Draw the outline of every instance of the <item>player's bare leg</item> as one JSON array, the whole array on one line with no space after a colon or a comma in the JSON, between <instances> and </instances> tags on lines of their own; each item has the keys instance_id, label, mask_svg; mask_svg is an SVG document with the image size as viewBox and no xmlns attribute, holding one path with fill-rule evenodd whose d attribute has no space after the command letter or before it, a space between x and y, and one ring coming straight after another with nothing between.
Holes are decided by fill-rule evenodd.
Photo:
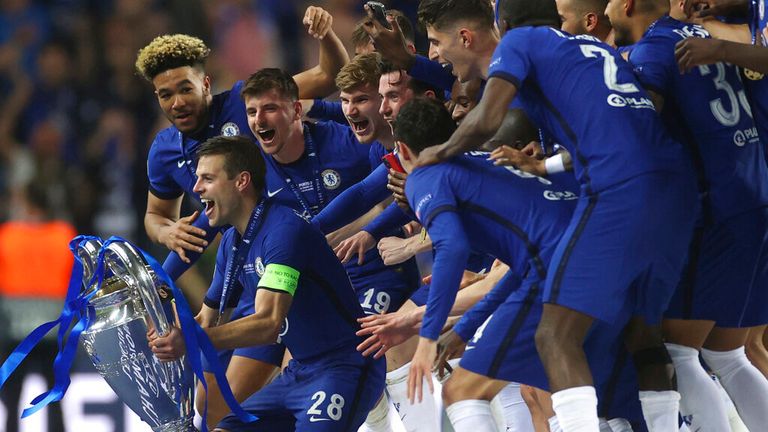
<instances>
[{"instance_id":1,"label":"player's bare leg","mask_svg":"<svg viewBox=\"0 0 768 432\"><path fill-rule=\"evenodd\" d=\"M535 336L537 350L544 366L552 392L553 407L558 417L561 426L565 432L596 432L600 429L597 413L597 398L583 345L594 318L587 315L559 305L544 303L542 317Z\"/></svg>"},{"instance_id":2,"label":"player's bare leg","mask_svg":"<svg viewBox=\"0 0 768 432\"><path fill-rule=\"evenodd\" d=\"M761 371L764 376L768 377L768 352L764 341L764 337L767 325L755 327L750 329L746 344L745 346L747 355L751 363Z\"/></svg>"},{"instance_id":3,"label":"player's bare leg","mask_svg":"<svg viewBox=\"0 0 768 432\"><path fill-rule=\"evenodd\" d=\"M521 385L521 394L530 412L535 431L537 432L541 431L545 432L550 430L550 419L556 420L555 414L552 408L551 394L549 392L533 387L525 385Z\"/></svg>"},{"instance_id":4,"label":"player's bare leg","mask_svg":"<svg viewBox=\"0 0 768 432\"><path fill-rule=\"evenodd\" d=\"M639 396L645 420L651 432L673 430L677 430L678 420L680 395L676 390L674 379L674 366L662 338L661 326L648 326L642 317L632 317L625 328L624 337L627 350L632 354L638 377L639 391Z\"/></svg>"}]
</instances>

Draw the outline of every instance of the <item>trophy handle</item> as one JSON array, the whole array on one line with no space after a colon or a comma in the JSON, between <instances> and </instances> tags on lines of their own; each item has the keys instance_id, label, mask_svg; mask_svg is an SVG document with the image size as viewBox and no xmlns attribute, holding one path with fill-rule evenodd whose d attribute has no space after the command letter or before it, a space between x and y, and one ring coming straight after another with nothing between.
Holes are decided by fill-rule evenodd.
<instances>
[{"instance_id":1,"label":"trophy handle","mask_svg":"<svg viewBox=\"0 0 768 432\"><path fill-rule=\"evenodd\" d=\"M159 336L165 336L170 329L161 301L156 289L155 281L143 256L129 243L121 241L117 241L108 244L106 248L105 261L112 273L125 281L130 286L136 288L143 302L150 319Z\"/></svg>"},{"instance_id":2,"label":"trophy handle","mask_svg":"<svg viewBox=\"0 0 768 432\"><path fill-rule=\"evenodd\" d=\"M83 275L82 282L84 283L80 294L87 295L100 288L96 282L91 286L88 286L88 282L90 281L97 269L98 265L98 256L103 244L100 239L91 238L78 244L76 251L77 255L80 259L83 265Z\"/></svg>"}]
</instances>

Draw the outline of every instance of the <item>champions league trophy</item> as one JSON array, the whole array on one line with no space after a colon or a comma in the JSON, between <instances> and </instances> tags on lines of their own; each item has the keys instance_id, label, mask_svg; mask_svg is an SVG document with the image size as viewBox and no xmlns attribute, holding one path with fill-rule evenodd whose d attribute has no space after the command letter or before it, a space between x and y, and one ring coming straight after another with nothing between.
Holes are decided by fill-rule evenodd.
<instances>
[{"instance_id":1,"label":"champions league trophy","mask_svg":"<svg viewBox=\"0 0 768 432\"><path fill-rule=\"evenodd\" d=\"M123 402L156 432L185 432L197 430L193 427L194 385L192 370L186 362L186 356L171 362L160 362L153 354L147 342L147 331L154 330L161 336L168 332L175 316L170 288L163 285L138 251L125 241L108 242L106 248L96 239L79 244L77 252L83 263L83 294L95 293L89 302L90 324L82 334L82 343L94 366ZM103 271L104 277L91 278L98 271ZM103 254L103 269L99 265L99 255Z\"/></svg>"}]
</instances>

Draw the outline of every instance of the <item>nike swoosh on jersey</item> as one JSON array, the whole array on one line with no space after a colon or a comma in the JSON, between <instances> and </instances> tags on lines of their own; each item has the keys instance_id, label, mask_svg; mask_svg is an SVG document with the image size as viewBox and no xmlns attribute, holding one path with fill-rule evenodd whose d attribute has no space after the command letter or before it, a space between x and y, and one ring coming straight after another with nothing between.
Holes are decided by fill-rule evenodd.
<instances>
[{"instance_id":1,"label":"nike swoosh on jersey","mask_svg":"<svg viewBox=\"0 0 768 432\"><path fill-rule=\"evenodd\" d=\"M310 417L310 422L328 421L330 421L330 419L326 418L322 418Z\"/></svg>"},{"instance_id":2,"label":"nike swoosh on jersey","mask_svg":"<svg viewBox=\"0 0 768 432\"><path fill-rule=\"evenodd\" d=\"M275 191L267 191L268 198L271 198L283 190L283 188L281 188Z\"/></svg>"},{"instance_id":3,"label":"nike swoosh on jersey","mask_svg":"<svg viewBox=\"0 0 768 432\"><path fill-rule=\"evenodd\" d=\"M185 165L186 161L182 159L183 160L179 160L177 163L178 168L182 168Z\"/></svg>"}]
</instances>

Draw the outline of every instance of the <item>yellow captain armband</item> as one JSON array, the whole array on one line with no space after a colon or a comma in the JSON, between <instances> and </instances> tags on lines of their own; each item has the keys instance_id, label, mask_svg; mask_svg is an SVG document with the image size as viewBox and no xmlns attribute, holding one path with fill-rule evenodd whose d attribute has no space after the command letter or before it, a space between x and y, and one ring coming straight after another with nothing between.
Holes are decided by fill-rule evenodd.
<instances>
[{"instance_id":1,"label":"yellow captain armband","mask_svg":"<svg viewBox=\"0 0 768 432\"><path fill-rule=\"evenodd\" d=\"M293 296L295 293L298 283L300 272L288 266L284 265L270 263L265 268L264 273L257 286L279 291L283 291Z\"/></svg>"}]
</instances>

